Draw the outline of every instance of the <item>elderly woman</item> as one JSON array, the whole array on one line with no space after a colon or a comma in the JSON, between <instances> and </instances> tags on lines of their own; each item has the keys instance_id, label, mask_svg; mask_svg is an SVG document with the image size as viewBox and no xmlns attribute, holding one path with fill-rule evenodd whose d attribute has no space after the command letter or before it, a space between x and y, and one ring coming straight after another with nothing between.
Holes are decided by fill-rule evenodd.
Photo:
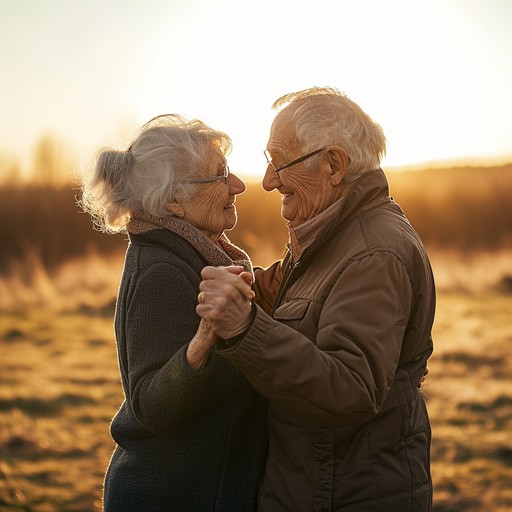
<instances>
[{"instance_id":1,"label":"elderly woman","mask_svg":"<svg viewBox=\"0 0 512 512\"><path fill-rule=\"evenodd\" d=\"M224 233L236 225L235 196L244 192L245 184L229 170L225 157L232 144L229 137L197 120L188 121L176 114L156 117L147 124L127 151L104 150L99 156L92 180L83 184L82 205L104 232L128 232L129 242L116 306L115 327L119 364L125 399L111 424L111 433L117 444L106 475L104 501L105 511L249 511L255 509L257 492L266 454L266 401L255 392L241 372L211 350L213 333L195 312L202 269L208 265L218 266L239 265L238 270L252 271L248 256L228 240Z\"/></svg>"}]
</instances>

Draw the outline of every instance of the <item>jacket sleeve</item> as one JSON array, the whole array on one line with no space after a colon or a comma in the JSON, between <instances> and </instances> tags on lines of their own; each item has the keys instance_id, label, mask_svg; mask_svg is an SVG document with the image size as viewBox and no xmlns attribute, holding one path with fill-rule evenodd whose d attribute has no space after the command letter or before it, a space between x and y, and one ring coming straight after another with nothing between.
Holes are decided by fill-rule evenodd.
<instances>
[{"instance_id":1,"label":"jacket sleeve","mask_svg":"<svg viewBox=\"0 0 512 512\"><path fill-rule=\"evenodd\" d=\"M364 419L378 413L390 389L399 361L402 341L410 313L412 294L409 278L403 263L391 253L380 252L352 262L339 276L325 299L319 318L316 343L286 324L272 319L260 309L248 333L240 343L220 353L243 371L255 388L270 399L291 409L312 421L330 425L335 425Z\"/></svg>"},{"instance_id":2,"label":"jacket sleeve","mask_svg":"<svg viewBox=\"0 0 512 512\"><path fill-rule=\"evenodd\" d=\"M189 280L179 269L168 263L158 263L142 271L135 280L128 296L125 337L126 341L125 378L127 382L127 394L126 398L139 422L147 429L154 432L167 432L181 423L201 406L201 397L208 388L213 365L211 358L204 370L198 372L191 369L186 360L187 345L197 330L199 319L195 311L197 291Z\"/></svg>"}]
</instances>

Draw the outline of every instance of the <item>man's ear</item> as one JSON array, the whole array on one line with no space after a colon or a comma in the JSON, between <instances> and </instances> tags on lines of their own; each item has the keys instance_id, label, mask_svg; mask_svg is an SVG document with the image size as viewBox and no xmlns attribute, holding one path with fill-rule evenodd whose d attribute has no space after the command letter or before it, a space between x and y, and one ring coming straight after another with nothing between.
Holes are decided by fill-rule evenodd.
<instances>
[{"instance_id":1,"label":"man's ear","mask_svg":"<svg viewBox=\"0 0 512 512\"><path fill-rule=\"evenodd\" d=\"M181 218L185 214L182 206L177 202L170 202L166 204L167 211L168 210L176 216Z\"/></svg>"},{"instance_id":2,"label":"man's ear","mask_svg":"<svg viewBox=\"0 0 512 512\"><path fill-rule=\"evenodd\" d=\"M330 146L326 148L327 158L328 164L330 168L331 175L330 177L332 185L336 186L340 184L348 168L350 160L344 148L337 146Z\"/></svg>"}]
</instances>

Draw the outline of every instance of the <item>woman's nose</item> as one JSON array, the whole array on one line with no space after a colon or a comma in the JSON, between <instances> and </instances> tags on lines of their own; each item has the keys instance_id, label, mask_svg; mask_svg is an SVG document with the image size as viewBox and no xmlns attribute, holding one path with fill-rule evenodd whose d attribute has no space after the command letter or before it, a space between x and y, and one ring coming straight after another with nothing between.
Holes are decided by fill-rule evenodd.
<instances>
[{"instance_id":1,"label":"woman's nose","mask_svg":"<svg viewBox=\"0 0 512 512\"><path fill-rule=\"evenodd\" d=\"M262 186L265 190L269 192L279 187L281 183L278 174L272 166L271 164L268 164L265 174L262 181Z\"/></svg>"},{"instance_id":2,"label":"woman's nose","mask_svg":"<svg viewBox=\"0 0 512 512\"><path fill-rule=\"evenodd\" d=\"M234 173L230 173L228 179L229 191L231 195L241 194L241 193L245 192L246 188L246 186L244 182L236 175Z\"/></svg>"}]
</instances>

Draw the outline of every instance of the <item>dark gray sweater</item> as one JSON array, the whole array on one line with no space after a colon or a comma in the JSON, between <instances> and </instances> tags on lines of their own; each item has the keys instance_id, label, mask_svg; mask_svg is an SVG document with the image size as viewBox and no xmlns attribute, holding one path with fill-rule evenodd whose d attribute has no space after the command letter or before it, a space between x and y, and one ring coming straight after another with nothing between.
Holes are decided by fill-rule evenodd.
<instances>
[{"instance_id":1,"label":"dark gray sweater","mask_svg":"<svg viewBox=\"0 0 512 512\"><path fill-rule=\"evenodd\" d=\"M242 374L213 351L205 370L195 372L188 366L185 356L187 346L197 330L199 319L195 311L201 270L207 263L191 245L179 236L165 229L158 229L143 234L131 235L117 301L115 325L119 363L125 399L111 425L112 436L118 445L112 457L106 477L104 499L106 512L210 511L243 512L255 509L259 482L263 472L267 446L267 402L254 391Z\"/></svg>"}]
</instances>

